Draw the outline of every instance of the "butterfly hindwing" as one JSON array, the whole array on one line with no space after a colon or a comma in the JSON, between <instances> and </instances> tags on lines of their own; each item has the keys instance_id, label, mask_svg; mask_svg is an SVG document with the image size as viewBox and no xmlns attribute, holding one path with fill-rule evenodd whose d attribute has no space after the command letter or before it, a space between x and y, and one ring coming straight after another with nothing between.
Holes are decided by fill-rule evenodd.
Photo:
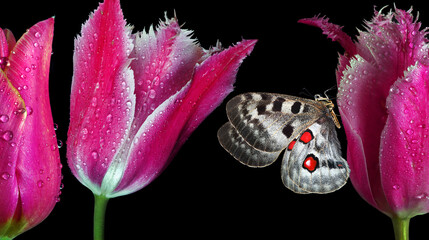
<instances>
[{"instance_id":1,"label":"butterfly hindwing","mask_svg":"<svg viewBox=\"0 0 429 240\"><path fill-rule=\"evenodd\" d=\"M287 148L284 154L281 171L282 178L284 185L293 191L299 193L327 193L332 192L342 187L347 181L349 174L349 169L346 161L341 156L340 146L335 129L335 125L329 117L322 117L301 134L296 140L292 146Z\"/></svg>"}]
</instances>

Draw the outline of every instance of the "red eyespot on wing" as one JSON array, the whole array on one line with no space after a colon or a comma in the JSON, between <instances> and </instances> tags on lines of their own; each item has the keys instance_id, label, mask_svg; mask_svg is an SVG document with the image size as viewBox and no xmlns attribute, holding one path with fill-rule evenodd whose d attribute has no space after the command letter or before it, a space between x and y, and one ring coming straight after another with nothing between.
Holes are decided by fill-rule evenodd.
<instances>
[{"instance_id":1,"label":"red eyespot on wing","mask_svg":"<svg viewBox=\"0 0 429 240\"><path fill-rule=\"evenodd\" d=\"M288 146L287 150L290 151L292 150L296 142L296 138L295 140L291 141Z\"/></svg>"},{"instance_id":2,"label":"red eyespot on wing","mask_svg":"<svg viewBox=\"0 0 429 240\"><path fill-rule=\"evenodd\" d=\"M319 166L319 162L318 158L311 154L307 156L303 163L303 168L307 169L310 173L315 171L318 167Z\"/></svg>"},{"instance_id":3,"label":"red eyespot on wing","mask_svg":"<svg viewBox=\"0 0 429 240\"><path fill-rule=\"evenodd\" d=\"M314 138L312 132L309 130L305 131L302 135L301 134L300 141L306 144L312 140Z\"/></svg>"}]
</instances>

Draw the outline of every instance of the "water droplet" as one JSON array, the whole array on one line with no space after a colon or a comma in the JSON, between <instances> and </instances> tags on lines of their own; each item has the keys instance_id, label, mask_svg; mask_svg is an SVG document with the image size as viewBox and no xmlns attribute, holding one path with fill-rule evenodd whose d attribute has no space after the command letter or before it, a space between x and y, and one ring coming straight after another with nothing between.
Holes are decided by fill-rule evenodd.
<instances>
[{"instance_id":1,"label":"water droplet","mask_svg":"<svg viewBox=\"0 0 429 240\"><path fill-rule=\"evenodd\" d=\"M56 123L54 123L54 127L53 125L55 131L58 130L58 124Z\"/></svg>"},{"instance_id":2,"label":"water droplet","mask_svg":"<svg viewBox=\"0 0 429 240\"><path fill-rule=\"evenodd\" d=\"M400 188L400 186L398 185L393 185L393 189L395 190L399 190Z\"/></svg>"},{"instance_id":3,"label":"water droplet","mask_svg":"<svg viewBox=\"0 0 429 240\"><path fill-rule=\"evenodd\" d=\"M41 188L44 186L44 182L41 180L40 179L37 183L37 185L40 189Z\"/></svg>"},{"instance_id":4,"label":"water droplet","mask_svg":"<svg viewBox=\"0 0 429 240\"><path fill-rule=\"evenodd\" d=\"M100 157L99 156L98 152L94 150L95 151L92 151L91 155L94 160L96 160Z\"/></svg>"},{"instance_id":5,"label":"water droplet","mask_svg":"<svg viewBox=\"0 0 429 240\"><path fill-rule=\"evenodd\" d=\"M27 105L26 110L28 115L32 115L33 111L32 107L28 106Z\"/></svg>"},{"instance_id":6,"label":"water droplet","mask_svg":"<svg viewBox=\"0 0 429 240\"><path fill-rule=\"evenodd\" d=\"M63 146L63 142L60 140L57 141L57 146L59 149Z\"/></svg>"},{"instance_id":7,"label":"water droplet","mask_svg":"<svg viewBox=\"0 0 429 240\"><path fill-rule=\"evenodd\" d=\"M81 131L83 141L84 140L87 138L88 131L87 128L83 128Z\"/></svg>"},{"instance_id":8,"label":"water droplet","mask_svg":"<svg viewBox=\"0 0 429 240\"><path fill-rule=\"evenodd\" d=\"M157 76L156 76L153 81L154 86L158 86L159 84L160 78Z\"/></svg>"},{"instance_id":9,"label":"water droplet","mask_svg":"<svg viewBox=\"0 0 429 240\"><path fill-rule=\"evenodd\" d=\"M409 129L405 132L410 135L414 133L415 132L411 129Z\"/></svg>"},{"instance_id":10,"label":"water droplet","mask_svg":"<svg viewBox=\"0 0 429 240\"><path fill-rule=\"evenodd\" d=\"M91 105L94 107L98 106L97 105L97 97L93 97L91 100Z\"/></svg>"},{"instance_id":11,"label":"water droplet","mask_svg":"<svg viewBox=\"0 0 429 240\"><path fill-rule=\"evenodd\" d=\"M4 70L8 65L9 67L9 62L7 57L0 57L0 68Z\"/></svg>"},{"instance_id":12,"label":"water droplet","mask_svg":"<svg viewBox=\"0 0 429 240\"><path fill-rule=\"evenodd\" d=\"M428 194L424 193L417 195L415 198L419 200L429 200L429 198Z\"/></svg>"},{"instance_id":13,"label":"water droplet","mask_svg":"<svg viewBox=\"0 0 429 240\"><path fill-rule=\"evenodd\" d=\"M28 72L27 73L31 71L32 70L28 67L27 66L24 70L26 71L24 72Z\"/></svg>"},{"instance_id":14,"label":"water droplet","mask_svg":"<svg viewBox=\"0 0 429 240\"><path fill-rule=\"evenodd\" d=\"M9 118L7 115L3 114L4 115L0 115L0 121L1 123L5 123L8 122Z\"/></svg>"},{"instance_id":15,"label":"water droplet","mask_svg":"<svg viewBox=\"0 0 429 240\"><path fill-rule=\"evenodd\" d=\"M36 41L33 45L34 47L38 47L39 45Z\"/></svg>"},{"instance_id":16,"label":"water droplet","mask_svg":"<svg viewBox=\"0 0 429 240\"><path fill-rule=\"evenodd\" d=\"M1 174L1 178L4 180L8 180L10 178L10 174L6 172L5 172Z\"/></svg>"},{"instance_id":17,"label":"water droplet","mask_svg":"<svg viewBox=\"0 0 429 240\"><path fill-rule=\"evenodd\" d=\"M1 136L3 140L7 141L11 141L13 138L13 133L11 131L7 130L8 131L3 132Z\"/></svg>"},{"instance_id":18,"label":"water droplet","mask_svg":"<svg viewBox=\"0 0 429 240\"><path fill-rule=\"evenodd\" d=\"M149 92L149 98L154 99L156 95L156 93L154 89L151 89Z\"/></svg>"},{"instance_id":19,"label":"water droplet","mask_svg":"<svg viewBox=\"0 0 429 240\"><path fill-rule=\"evenodd\" d=\"M106 118L106 121L109 123L111 123L113 118L114 117L110 114L108 114Z\"/></svg>"},{"instance_id":20,"label":"water droplet","mask_svg":"<svg viewBox=\"0 0 429 240\"><path fill-rule=\"evenodd\" d=\"M33 35L37 38L40 38L41 36L42 35L38 32L37 32Z\"/></svg>"}]
</instances>

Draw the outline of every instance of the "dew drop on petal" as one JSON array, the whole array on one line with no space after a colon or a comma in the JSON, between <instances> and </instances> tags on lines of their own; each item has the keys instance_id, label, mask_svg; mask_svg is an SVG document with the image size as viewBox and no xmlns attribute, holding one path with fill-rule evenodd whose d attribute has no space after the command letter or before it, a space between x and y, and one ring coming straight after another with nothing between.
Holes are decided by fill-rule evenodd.
<instances>
[{"instance_id":1,"label":"dew drop on petal","mask_svg":"<svg viewBox=\"0 0 429 240\"><path fill-rule=\"evenodd\" d=\"M91 155L94 160L96 160L100 157L99 156L98 152L94 150L95 151L92 151Z\"/></svg>"},{"instance_id":2,"label":"dew drop on petal","mask_svg":"<svg viewBox=\"0 0 429 240\"><path fill-rule=\"evenodd\" d=\"M154 99L156 95L156 93L154 89L151 89L149 92L149 98Z\"/></svg>"},{"instance_id":3,"label":"dew drop on petal","mask_svg":"<svg viewBox=\"0 0 429 240\"><path fill-rule=\"evenodd\" d=\"M4 115L0 115L0 121L1 123L5 123L8 122L9 118L7 115L3 114Z\"/></svg>"},{"instance_id":4,"label":"dew drop on petal","mask_svg":"<svg viewBox=\"0 0 429 240\"><path fill-rule=\"evenodd\" d=\"M3 132L1 136L3 140L7 141L11 141L13 138L13 133L11 131L7 130L8 131Z\"/></svg>"},{"instance_id":5,"label":"dew drop on petal","mask_svg":"<svg viewBox=\"0 0 429 240\"><path fill-rule=\"evenodd\" d=\"M41 180L40 179L37 183L37 185L40 189L41 188L44 186L44 182Z\"/></svg>"},{"instance_id":6,"label":"dew drop on petal","mask_svg":"<svg viewBox=\"0 0 429 240\"><path fill-rule=\"evenodd\" d=\"M9 64L8 58L6 57L0 57L0 68L4 70Z\"/></svg>"},{"instance_id":7,"label":"dew drop on petal","mask_svg":"<svg viewBox=\"0 0 429 240\"><path fill-rule=\"evenodd\" d=\"M10 174L6 172L5 172L1 174L1 178L4 180L8 180L10 178Z\"/></svg>"},{"instance_id":8,"label":"dew drop on petal","mask_svg":"<svg viewBox=\"0 0 429 240\"><path fill-rule=\"evenodd\" d=\"M33 111L32 107L28 106L27 105L26 110L28 115L32 115Z\"/></svg>"},{"instance_id":9,"label":"dew drop on petal","mask_svg":"<svg viewBox=\"0 0 429 240\"><path fill-rule=\"evenodd\" d=\"M88 131L87 128L83 128L81 131L83 141L84 140L87 138Z\"/></svg>"},{"instance_id":10,"label":"dew drop on petal","mask_svg":"<svg viewBox=\"0 0 429 240\"><path fill-rule=\"evenodd\" d=\"M57 143L57 147L60 149L63 145L63 144L62 140L58 140Z\"/></svg>"},{"instance_id":11,"label":"dew drop on petal","mask_svg":"<svg viewBox=\"0 0 429 240\"><path fill-rule=\"evenodd\" d=\"M112 114L108 114L106 118L106 121L109 123L111 123L113 119L113 118Z\"/></svg>"},{"instance_id":12,"label":"dew drop on petal","mask_svg":"<svg viewBox=\"0 0 429 240\"><path fill-rule=\"evenodd\" d=\"M40 38L41 36L42 35L38 32L37 32L33 35L37 38Z\"/></svg>"}]
</instances>

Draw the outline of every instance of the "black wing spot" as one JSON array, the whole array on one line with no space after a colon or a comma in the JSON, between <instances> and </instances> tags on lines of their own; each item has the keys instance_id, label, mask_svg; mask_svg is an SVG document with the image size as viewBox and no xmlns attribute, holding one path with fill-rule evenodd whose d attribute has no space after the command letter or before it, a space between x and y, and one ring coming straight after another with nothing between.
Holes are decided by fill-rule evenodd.
<instances>
[{"instance_id":1,"label":"black wing spot","mask_svg":"<svg viewBox=\"0 0 429 240\"><path fill-rule=\"evenodd\" d=\"M294 128L289 124L285 126L282 131L284 135L288 138L290 138L294 130Z\"/></svg>"},{"instance_id":2,"label":"black wing spot","mask_svg":"<svg viewBox=\"0 0 429 240\"><path fill-rule=\"evenodd\" d=\"M258 115L261 115L265 113L266 111L266 105L258 105L257 108Z\"/></svg>"},{"instance_id":3,"label":"black wing spot","mask_svg":"<svg viewBox=\"0 0 429 240\"><path fill-rule=\"evenodd\" d=\"M276 99L273 103L272 111L276 111L277 112L281 111L283 103L285 100L286 99L280 97Z\"/></svg>"},{"instance_id":4,"label":"black wing spot","mask_svg":"<svg viewBox=\"0 0 429 240\"><path fill-rule=\"evenodd\" d=\"M299 112L302 104L300 102L296 102L292 105L291 110L291 112L294 114L300 113Z\"/></svg>"}]
</instances>

